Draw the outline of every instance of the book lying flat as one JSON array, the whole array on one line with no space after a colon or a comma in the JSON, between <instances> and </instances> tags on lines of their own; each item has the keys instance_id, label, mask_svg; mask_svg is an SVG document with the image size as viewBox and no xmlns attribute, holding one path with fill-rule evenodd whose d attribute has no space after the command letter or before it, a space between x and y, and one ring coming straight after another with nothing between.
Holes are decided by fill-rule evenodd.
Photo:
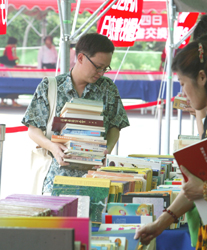
<instances>
[{"instance_id":1,"label":"book lying flat","mask_svg":"<svg viewBox=\"0 0 207 250\"><path fill-rule=\"evenodd\" d=\"M70 101L70 103L80 104L81 105L85 105L98 106L103 108L103 101L101 100L94 100L79 98L72 98Z\"/></svg>"},{"instance_id":2,"label":"book lying flat","mask_svg":"<svg viewBox=\"0 0 207 250\"><path fill-rule=\"evenodd\" d=\"M70 135L76 135L91 136L96 136L100 137L101 136L101 132L99 131L91 130L87 130L71 129L63 129L61 132L61 134L65 136Z\"/></svg>"},{"instance_id":3,"label":"book lying flat","mask_svg":"<svg viewBox=\"0 0 207 250\"><path fill-rule=\"evenodd\" d=\"M71 140L74 141L89 143L98 144L106 145L107 143L107 141L102 137L103 138L99 137L86 136L70 135L66 136L56 135L52 135L51 140L52 142L65 143L66 143Z\"/></svg>"},{"instance_id":4,"label":"book lying flat","mask_svg":"<svg viewBox=\"0 0 207 250\"><path fill-rule=\"evenodd\" d=\"M81 124L76 124L66 123L63 128L64 129L72 129L87 130L91 130L96 131L105 132L105 128L102 126L93 126Z\"/></svg>"},{"instance_id":5,"label":"book lying flat","mask_svg":"<svg viewBox=\"0 0 207 250\"><path fill-rule=\"evenodd\" d=\"M64 162L68 162L71 163L69 162L76 163L77 163L89 165L94 165L95 167L95 165L99 166L103 166L103 162L101 161L102 162L98 161L86 161L86 160L82 158L82 160L68 158L64 158Z\"/></svg>"},{"instance_id":6,"label":"book lying flat","mask_svg":"<svg viewBox=\"0 0 207 250\"><path fill-rule=\"evenodd\" d=\"M104 119L104 117L100 115L92 115L84 113L78 114L80 113L71 113L66 111L66 113L65 111L62 115L61 113L61 117L65 118L74 119L74 118L77 119L85 119L90 120L103 121Z\"/></svg>"},{"instance_id":7,"label":"book lying flat","mask_svg":"<svg viewBox=\"0 0 207 250\"><path fill-rule=\"evenodd\" d=\"M46 206L47 208L51 209L51 215L54 216L77 216L77 211L78 201L77 199L73 197L65 198L49 196L36 195L24 194L12 194L14 195L9 195L5 200L1 200L0 202L2 203L11 202L16 202L16 204L22 204L20 203L30 206L42 207Z\"/></svg>"},{"instance_id":8,"label":"book lying flat","mask_svg":"<svg viewBox=\"0 0 207 250\"><path fill-rule=\"evenodd\" d=\"M64 106L61 111L61 113L63 113L67 110L80 110L89 111L96 112L100 114L102 113L103 109L103 107L99 106L94 106L85 104L81 105L79 104L66 102Z\"/></svg>"},{"instance_id":9,"label":"book lying flat","mask_svg":"<svg viewBox=\"0 0 207 250\"><path fill-rule=\"evenodd\" d=\"M52 125L52 131L61 131L65 124L69 124L78 127L76 126L81 126L98 127L103 127L103 121L96 120L92 120L79 118L68 118L58 117L54 117Z\"/></svg>"}]
</instances>

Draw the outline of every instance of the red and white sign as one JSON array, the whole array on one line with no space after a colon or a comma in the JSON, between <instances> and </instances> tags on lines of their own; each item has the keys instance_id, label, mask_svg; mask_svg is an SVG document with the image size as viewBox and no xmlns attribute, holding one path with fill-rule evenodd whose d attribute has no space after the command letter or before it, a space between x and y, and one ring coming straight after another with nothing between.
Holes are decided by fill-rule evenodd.
<instances>
[{"instance_id":1,"label":"red and white sign","mask_svg":"<svg viewBox=\"0 0 207 250\"><path fill-rule=\"evenodd\" d=\"M6 34L7 27L6 23L7 24L7 0L0 0L0 35L2 35Z\"/></svg>"},{"instance_id":2,"label":"red and white sign","mask_svg":"<svg viewBox=\"0 0 207 250\"><path fill-rule=\"evenodd\" d=\"M140 26L136 34L136 40L139 41L158 41L163 42L161 41L166 41L168 36L168 29L167 14L142 14L142 16L139 25Z\"/></svg>"},{"instance_id":3,"label":"red and white sign","mask_svg":"<svg viewBox=\"0 0 207 250\"><path fill-rule=\"evenodd\" d=\"M114 46L119 47L124 47L133 46L136 39L136 35L139 27L139 23L142 14L143 0L118 0L100 20L98 24L97 32L101 34L105 35L113 42ZM105 8L113 1L111 0Z\"/></svg>"},{"instance_id":4,"label":"red and white sign","mask_svg":"<svg viewBox=\"0 0 207 250\"><path fill-rule=\"evenodd\" d=\"M177 27L175 29L175 43L179 42L184 35L194 26L198 17L199 13L181 12L178 16L178 20ZM190 40L190 35L180 46L179 48L181 49L188 44Z\"/></svg>"}]
</instances>

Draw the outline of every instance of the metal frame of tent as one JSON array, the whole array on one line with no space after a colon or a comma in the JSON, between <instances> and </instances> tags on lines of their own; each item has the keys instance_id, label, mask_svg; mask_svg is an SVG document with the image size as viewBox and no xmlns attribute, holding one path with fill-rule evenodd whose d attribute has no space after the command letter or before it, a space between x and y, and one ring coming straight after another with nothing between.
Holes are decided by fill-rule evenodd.
<instances>
[{"instance_id":1,"label":"metal frame of tent","mask_svg":"<svg viewBox=\"0 0 207 250\"><path fill-rule=\"evenodd\" d=\"M169 154L170 148L170 125L171 105L171 101L172 79L172 72L171 67L173 54L173 50L179 47L186 38L190 36L193 32L196 26L196 25L176 44L174 44L174 22L176 18L176 11L179 12L205 12L206 9L207 11L207 2L204 0L199 0L195 1L191 0L166 0L167 5L168 23L169 30L168 33L169 34L168 39L167 68L167 76L166 97L166 126L165 137L164 154ZM179 132L181 132L181 111L179 111ZM158 122L161 124L161 121Z\"/></svg>"}]
</instances>

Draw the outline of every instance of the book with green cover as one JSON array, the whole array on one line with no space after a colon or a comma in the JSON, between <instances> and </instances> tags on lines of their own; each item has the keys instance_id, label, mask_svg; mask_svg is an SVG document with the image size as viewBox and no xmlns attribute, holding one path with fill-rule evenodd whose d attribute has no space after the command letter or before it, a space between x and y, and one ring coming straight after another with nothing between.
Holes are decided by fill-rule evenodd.
<instances>
[{"instance_id":1,"label":"book with green cover","mask_svg":"<svg viewBox=\"0 0 207 250\"><path fill-rule=\"evenodd\" d=\"M105 211L108 200L110 185L110 180L106 179L88 178L75 177L61 176L56 176L54 180L52 195L56 196L63 195L76 195L89 196L90 198L90 207L89 216L94 225L92 226L95 226L101 224L101 215L103 211Z\"/></svg>"}]
</instances>

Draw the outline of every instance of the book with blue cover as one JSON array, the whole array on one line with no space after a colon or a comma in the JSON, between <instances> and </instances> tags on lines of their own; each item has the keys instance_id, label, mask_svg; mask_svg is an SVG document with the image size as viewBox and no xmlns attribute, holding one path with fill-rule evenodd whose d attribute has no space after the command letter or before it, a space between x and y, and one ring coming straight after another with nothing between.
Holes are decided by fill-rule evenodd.
<instances>
[{"instance_id":1,"label":"book with blue cover","mask_svg":"<svg viewBox=\"0 0 207 250\"><path fill-rule=\"evenodd\" d=\"M62 134L63 136L70 135L76 135L91 136L101 136L101 132L99 131L86 130L72 129L64 129L62 130Z\"/></svg>"}]
</instances>

